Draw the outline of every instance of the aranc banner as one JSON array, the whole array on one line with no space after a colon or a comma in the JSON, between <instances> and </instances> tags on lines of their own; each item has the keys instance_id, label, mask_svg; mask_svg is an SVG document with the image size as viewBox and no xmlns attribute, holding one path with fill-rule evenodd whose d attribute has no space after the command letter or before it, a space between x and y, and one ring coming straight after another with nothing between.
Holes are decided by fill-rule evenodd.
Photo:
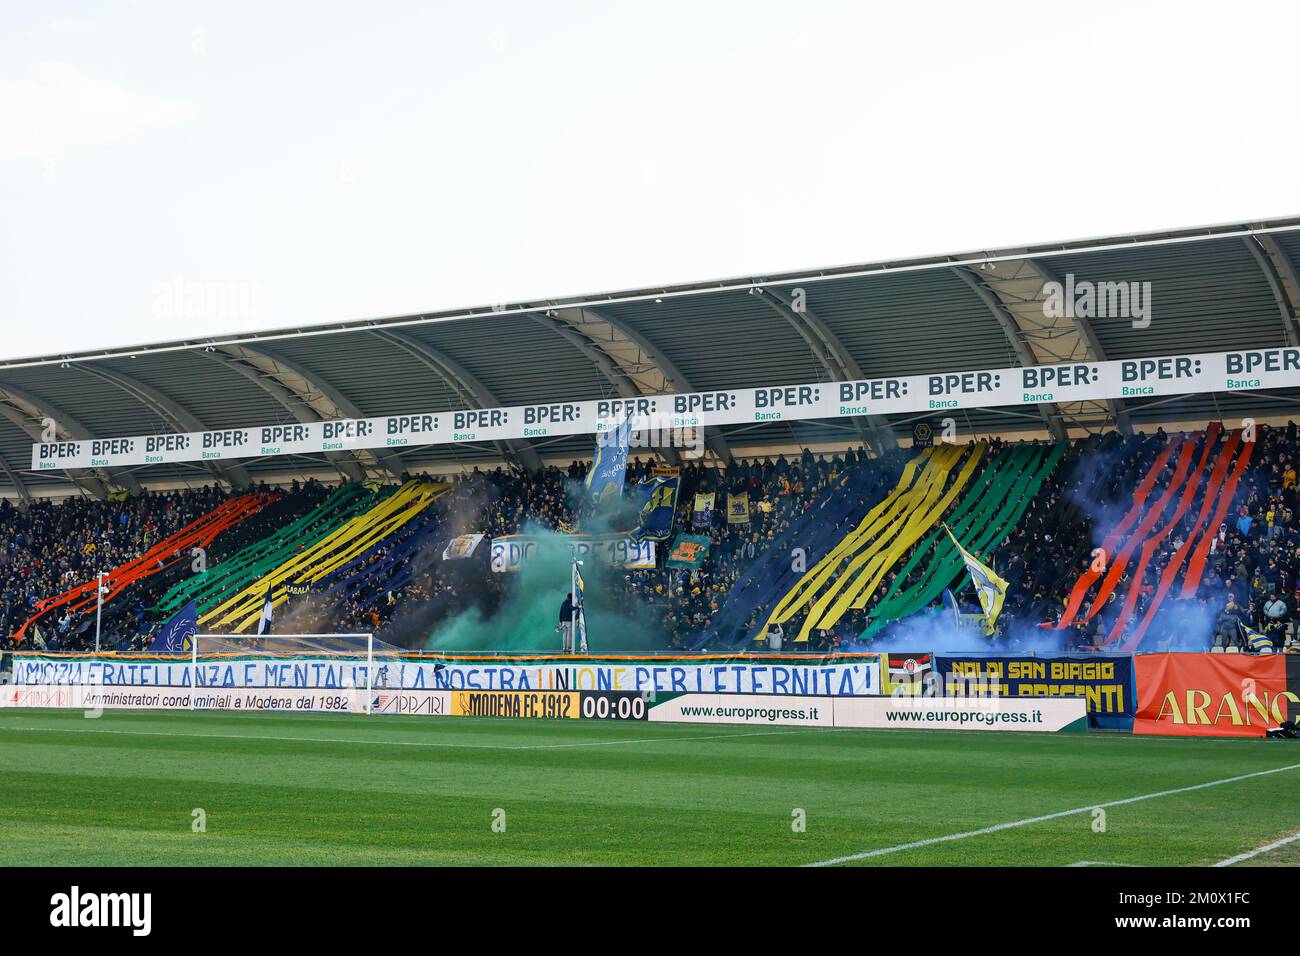
<instances>
[{"instance_id":1,"label":"aranc banner","mask_svg":"<svg viewBox=\"0 0 1300 956\"><path fill-rule=\"evenodd\" d=\"M1300 660L1293 655L1270 655L1169 653L1138 655L1134 664L1137 687L1137 707L1133 733L1162 735L1262 737L1285 721L1300 719Z\"/></svg>"}]
</instances>

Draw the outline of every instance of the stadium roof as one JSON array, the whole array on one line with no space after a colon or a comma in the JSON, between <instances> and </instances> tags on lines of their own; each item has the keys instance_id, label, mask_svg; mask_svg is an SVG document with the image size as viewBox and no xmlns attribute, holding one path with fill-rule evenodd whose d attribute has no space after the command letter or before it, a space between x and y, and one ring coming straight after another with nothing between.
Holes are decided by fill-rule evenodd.
<instances>
[{"instance_id":1,"label":"stadium roof","mask_svg":"<svg viewBox=\"0 0 1300 956\"><path fill-rule=\"evenodd\" d=\"M459 310L359 320L325 326L180 340L125 348L0 362L0 495L17 496L76 493L106 494L110 487L280 480L294 474L396 475L405 470L435 472L500 461L566 460L591 454L589 434L532 441L412 447L398 451L151 466L105 473L31 472L31 447L52 419L60 439L102 438L678 392L1300 345L1300 217L963 253ZM955 415L962 432L1009 434L1288 414L1300 390L1039 406L1037 415L1023 408L964 410ZM1045 318L1043 284L1067 277L1098 282L1151 282L1153 319L1145 329L1121 319ZM856 425L843 422L774 422L714 428L709 447L725 456L729 449L853 442L908 432L906 416Z\"/></svg>"}]
</instances>

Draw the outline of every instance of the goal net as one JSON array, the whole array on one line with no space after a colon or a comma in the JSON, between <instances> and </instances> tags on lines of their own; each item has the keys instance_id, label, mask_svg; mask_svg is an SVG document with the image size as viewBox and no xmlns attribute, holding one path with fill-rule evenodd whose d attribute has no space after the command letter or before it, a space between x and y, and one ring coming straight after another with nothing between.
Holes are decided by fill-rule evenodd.
<instances>
[{"instance_id":1,"label":"goal net","mask_svg":"<svg viewBox=\"0 0 1300 956\"><path fill-rule=\"evenodd\" d=\"M196 634L191 642L191 709L228 708L232 691L244 696L255 709L373 713L375 693L390 686L400 666L400 650L366 633L346 634L261 635Z\"/></svg>"}]
</instances>

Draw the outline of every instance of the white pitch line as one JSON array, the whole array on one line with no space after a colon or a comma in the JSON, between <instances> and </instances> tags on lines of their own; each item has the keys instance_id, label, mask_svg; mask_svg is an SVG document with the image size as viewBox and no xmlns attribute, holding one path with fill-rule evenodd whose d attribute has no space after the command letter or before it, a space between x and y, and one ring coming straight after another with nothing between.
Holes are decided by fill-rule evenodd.
<instances>
[{"instance_id":1,"label":"white pitch line","mask_svg":"<svg viewBox=\"0 0 1300 956\"><path fill-rule=\"evenodd\" d=\"M660 738L643 738L532 745L499 745L343 738L330 738L251 734L224 734L126 730L114 729L72 729L64 727L7 726L0 723L0 729L7 730L82 734L86 733L156 737L203 738L250 741L311 742L351 744L363 744L373 746L409 746L413 747L521 751L604 746L666 742L681 742L767 736L786 736L814 732L806 730L756 732Z\"/></svg>"},{"instance_id":2,"label":"white pitch line","mask_svg":"<svg viewBox=\"0 0 1300 956\"><path fill-rule=\"evenodd\" d=\"M976 837L1092 811L1099 808L1107 808L1131 804L1147 800L1194 791L1292 770L1300 769L1300 763L1189 786L1161 791L1108 802L1100 803L1025 819L997 824L985 828L921 840L905 844L873 850L803 865L810 867L824 867L866 859L933 845Z\"/></svg>"},{"instance_id":3,"label":"white pitch line","mask_svg":"<svg viewBox=\"0 0 1300 956\"><path fill-rule=\"evenodd\" d=\"M1300 840L1300 831L1290 836L1247 852L1213 864L1213 867L1227 867Z\"/></svg>"},{"instance_id":4,"label":"white pitch line","mask_svg":"<svg viewBox=\"0 0 1300 956\"><path fill-rule=\"evenodd\" d=\"M1126 867L1135 866L1132 864L1126 864L1114 863L1106 861L1093 861L1083 860L1068 865L1067 868L1071 868L1092 867L1096 866L1103 867Z\"/></svg>"}]
</instances>

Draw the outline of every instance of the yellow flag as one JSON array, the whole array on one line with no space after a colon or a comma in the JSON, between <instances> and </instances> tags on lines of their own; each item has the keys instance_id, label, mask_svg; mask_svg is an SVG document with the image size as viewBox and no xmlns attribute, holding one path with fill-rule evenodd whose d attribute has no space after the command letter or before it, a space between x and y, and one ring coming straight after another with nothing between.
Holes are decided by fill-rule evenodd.
<instances>
[{"instance_id":1,"label":"yellow flag","mask_svg":"<svg viewBox=\"0 0 1300 956\"><path fill-rule=\"evenodd\" d=\"M959 551L975 586L986 621L986 634L992 634L996 620L1004 604L1008 583L993 570L963 548L945 523L944 528Z\"/></svg>"}]
</instances>

